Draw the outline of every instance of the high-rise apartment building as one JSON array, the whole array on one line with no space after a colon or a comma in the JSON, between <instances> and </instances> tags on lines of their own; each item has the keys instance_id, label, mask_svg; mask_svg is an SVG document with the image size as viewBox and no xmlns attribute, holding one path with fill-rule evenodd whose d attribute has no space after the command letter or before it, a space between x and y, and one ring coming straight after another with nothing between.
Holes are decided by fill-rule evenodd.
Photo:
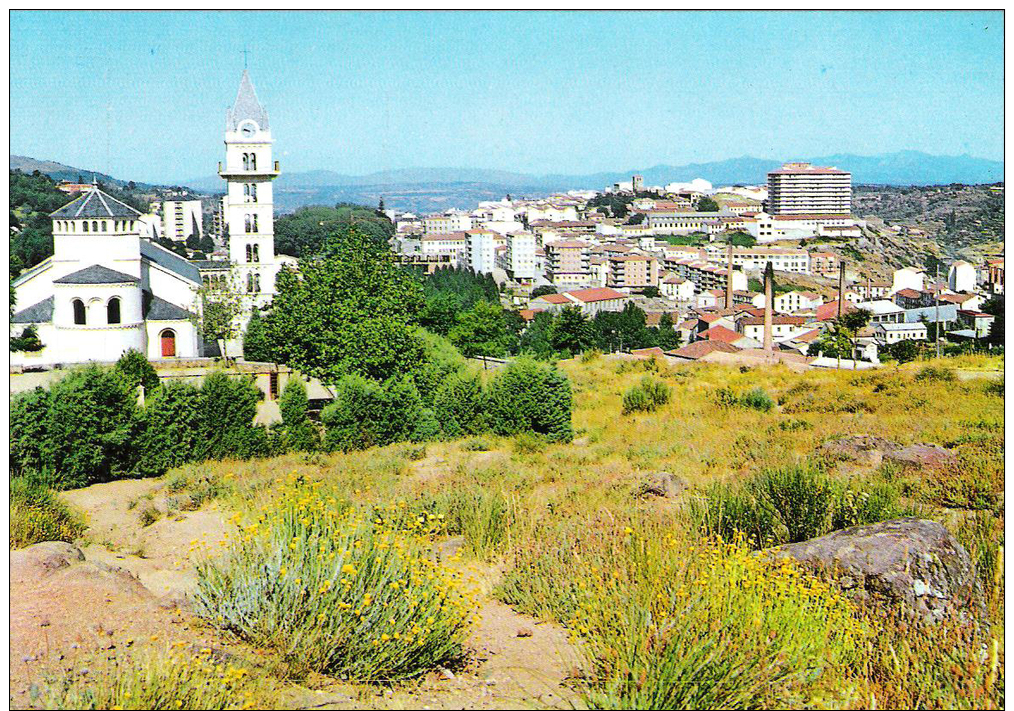
<instances>
[{"instance_id":1,"label":"high-rise apartment building","mask_svg":"<svg viewBox=\"0 0 1014 711\"><path fill-rule=\"evenodd\" d=\"M768 173L768 195L766 212L774 217L787 215L840 216L850 215L851 210L851 173L831 167L823 167L794 162L785 164L779 169Z\"/></svg>"}]
</instances>

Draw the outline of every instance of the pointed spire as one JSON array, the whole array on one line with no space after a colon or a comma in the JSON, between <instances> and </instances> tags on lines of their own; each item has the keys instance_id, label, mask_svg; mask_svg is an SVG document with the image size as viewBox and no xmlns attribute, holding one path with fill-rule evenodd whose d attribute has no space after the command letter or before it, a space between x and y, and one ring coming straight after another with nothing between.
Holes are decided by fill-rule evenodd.
<instances>
[{"instance_id":1,"label":"pointed spire","mask_svg":"<svg viewBox=\"0 0 1014 711\"><path fill-rule=\"evenodd\" d=\"M261 130L269 129L268 120L268 114L258 101L253 85L250 79L248 71L244 69L234 105L227 112L227 130L237 130L240 124L246 120L253 120Z\"/></svg>"}]
</instances>

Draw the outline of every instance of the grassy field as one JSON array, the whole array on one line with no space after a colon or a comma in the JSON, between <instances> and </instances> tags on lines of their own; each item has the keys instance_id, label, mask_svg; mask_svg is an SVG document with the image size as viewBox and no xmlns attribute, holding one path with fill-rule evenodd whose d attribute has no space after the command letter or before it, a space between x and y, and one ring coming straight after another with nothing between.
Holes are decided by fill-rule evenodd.
<instances>
[{"instance_id":1,"label":"grassy field","mask_svg":"<svg viewBox=\"0 0 1014 711\"><path fill-rule=\"evenodd\" d=\"M593 356L561 363L574 388L574 443L553 445L535 437L476 437L434 444L401 444L350 454L292 454L272 459L192 465L166 475L171 489L189 506L212 499L235 512L236 533L215 564L201 566L199 606L207 620L258 646L274 646L290 668L365 681L412 677L456 658L479 592L466 588L453 567L426 567L426 543L463 537L461 557L487 572L483 591L518 611L565 626L583 657L576 685L584 706L602 708L680 707L993 708L1003 707L1003 358L962 357L930 369L925 362L861 373L702 365L673 369L651 362L627 362ZM794 514L770 528L773 541L910 512L943 522L960 538L978 564L989 613L989 624L976 627L946 624L924 633L888 612L857 607L832 586L788 564L767 562L752 551L771 542L707 526L707 509L720 496L744 496L760 485L790 490L816 522L810 529ZM958 464L941 474L847 467L816 455L822 441L845 434L870 434L903 443L938 442L956 455ZM644 480L660 471L681 477L690 487L677 497L639 496ZM625 395L648 377L654 389L668 388L647 411L623 407ZM332 644L334 635L355 641L357 653L348 657Z\"/></svg>"}]
</instances>

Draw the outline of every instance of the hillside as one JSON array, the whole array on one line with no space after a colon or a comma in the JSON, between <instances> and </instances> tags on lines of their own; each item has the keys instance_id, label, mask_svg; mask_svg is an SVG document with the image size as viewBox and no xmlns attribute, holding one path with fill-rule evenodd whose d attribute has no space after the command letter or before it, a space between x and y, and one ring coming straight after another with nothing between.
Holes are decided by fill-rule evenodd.
<instances>
[{"instance_id":1,"label":"hillside","mask_svg":"<svg viewBox=\"0 0 1014 711\"><path fill-rule=\"evenodd\" d=\"M23 706L40 678L89 668L93 688L102 690L107 657L125 664L143 652L184 654L164 669L196 686L210 675L210 692L244 696L252 707L416 708L645 707L647 693L677 694L703 688L717 695L701 707L908 708L931 695L941 709L965 702L977 708L1003 707L1003 545L1003 399L990 378L1003 371L1003 359L978 357L947 360L943 370L926 370L922 362L873 373L695 366L671 369L599 357L563 362L574 391L574 443L553 445L529 436L506 438L484 435L446 442L397 445L350 454L318 453L191 465L156 479L112 482L62 494L63 500L88 516L81 561L68 552L46 554L70 565L43 575L21 556L12 572L12 657L31 661L12 667L12 698ZM760 477L787 496L775 516L807 531L911 513L946 524L973 556L993 629L941 625L930 630L899 623L786 563L767 565L742 544L711 545L703 536L701 512ZM386 660L386 650L413 650L414 638L434 630L396 626L427 598L436 578L446 610L464 604L463 657L447 667L413 655L428 671L408 682L376 683L323 668L333 636L319 631L383 605L377 620L346 642L362 646L357 663ZM910 444L937 442L947 451L943 468L846 461L818 454L823 442L858 432ZM624 393L648 375L665 385L671 397L653 412L623 414ZM422 554L440 561L374 586L362 571L381 576L390 547L401 560ZM197 560L235 567L246 593L219 608L201 608L230 584ZM249 640L240 615L264 609L283 621L275 639ZM712 676L681 676L676 661L707 654ZM757 686L733 700L721 681L737 669ZM195 707L191 690L161 675L153 683ZM334 587L352 589L350 601L330 595L328 551L338 554ZM238 556L252 538L273 547L249 560ZM421 550L390 525L423 528ZM312 627L290 647L285 625L302 625L302 614ZM775 526L764 546L798 534ZM628 672L613 665L618 654L630 652ZM762 684L769 674L781 674L782 684ZM437 610L426 621L435 629L442 623Z\"/></svg>"}]
</instances>

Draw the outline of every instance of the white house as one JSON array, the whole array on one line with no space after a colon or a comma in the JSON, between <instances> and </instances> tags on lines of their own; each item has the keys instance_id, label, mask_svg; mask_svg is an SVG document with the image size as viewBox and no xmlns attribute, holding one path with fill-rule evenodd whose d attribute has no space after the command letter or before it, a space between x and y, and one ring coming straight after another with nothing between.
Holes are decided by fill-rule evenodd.
<instances>
[{"instance_id":1,"label":"white house","mask_svg":"<svg viewBox=\"0 0 1014 711\"><path fill-rule=\"evenodd\" d=\"M925 271L915 267L905 267L894 271L892 286L890 292L892 294L903 289L912 289L916 291L924 291Z\"/></svg>"},{"instance_id":2,"label":"white house","mask_svg":"<svg viewBox=\"0 0 1014 711\"><path fill-rule=\"evenodd\" d=\"M822 298L818 293L807 291L793 291L783 293L778 295L773 298L773 306L776 311L782 313L793 313L800 310L805 310L814 309L824 303Z\"/></svg>"},{"instance_id":3,"label":"white house","mask_svg":"<svg viewBox=\"0 0 1014 711\"><path fill-rule=\"evenodd\" d=\"M951 265L948 276L948 287L955 292L974 292L976 285L976 274L975 267L966 261L958 260Z\"/></svg>"},{"instance_id":4,"label":"white house","mask_svg":"<svg viewBox=\"0 0 1014 711\"><path fill-rule=\"evenodd\" d=\"M921 322L915 322L913 323L880 323L876 325L875 330L876 336L881 343L890 344L905 340L927 340L928 334L927 328L925 324Z\"/></svg>"}]
</instances>

